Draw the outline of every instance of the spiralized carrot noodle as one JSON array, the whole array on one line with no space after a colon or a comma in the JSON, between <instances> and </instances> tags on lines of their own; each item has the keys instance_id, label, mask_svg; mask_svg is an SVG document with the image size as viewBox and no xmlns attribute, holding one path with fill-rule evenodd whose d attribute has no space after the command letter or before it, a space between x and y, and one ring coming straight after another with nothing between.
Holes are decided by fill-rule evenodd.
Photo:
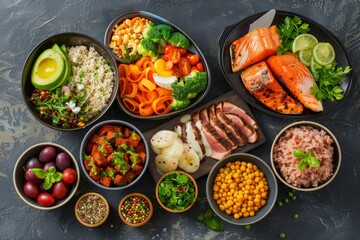
<instances>
[{"instance_id":1,"label":"spiralized carrot noodle","mask_svg":"<svg viewBox=\"0 0 360 240\"><path fill-rule=\"evenodd\" d=\"M172 91L159 86L154 82L153 73L155 72L153 64L149 57L142 57L133 64L119 64L118 69L120 82L119 87L119 93L126 108L133 113L143 116L148 116L165 114L171 111L171 105L174 100L172 96Z\"/></svg>"}]
</instances>

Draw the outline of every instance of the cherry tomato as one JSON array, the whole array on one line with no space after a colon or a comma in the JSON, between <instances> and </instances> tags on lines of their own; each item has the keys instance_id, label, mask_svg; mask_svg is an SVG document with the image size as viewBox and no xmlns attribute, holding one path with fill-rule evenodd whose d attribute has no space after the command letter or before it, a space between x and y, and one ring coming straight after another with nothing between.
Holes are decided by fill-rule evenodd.
<instances>
[{"instance_id":1,"label":"cherry tomato","mask_svg":"<svg viewBox=\"0 0 360 240\"><path fill-rule=\"evenodd\" d=\"M67 184L61 181L61 182L54 183L52 187L52 193L56 199L63 199L68 193L69 192L69 188Z\"/></svg>"},{"instance_id":2,"label":"cherry tomato","mask_svg":"<svg viewBox=\"0 0 360 240\"><path fill-rule=\"evenodd\" d=\"M170 60L175 64L177 64L179 61L181 57L181 54L178 48L174 47L170 50L169 56L169 60Z\"/></svg>"},{"instance_id":3,"label":"cherry tomato","mask_svg":"<svg viewBox=\"0 0 360 240\"><path fill-rule=\"evenodd\" d=\"M167 61L169 60L169 54L164 54L163 57L164 60Z\"/></svg>"},{"instance_id":4,"label":"cherry tomato","mask_svg":"<svg viewBox=\"0 0 360 240\"><path fill-rule=\"evenodd\" d=\"M188 53L187 49L183 48L178 48L180 52L181 56L186 56L187 52Z\"/></svg>"},{"instance_id":5,"label":"cherry tomato","mask_svg":"<svg viewBox=\"0 0 360 240\"><path fill-rule=\"evenodd\" d=\"M200 62L199 61L196 65L197 68L200 72L204 71L204 68L202 63Z\"/></svg>"},{"instance_id":6,"label":"cherry tomato","mask_svg":"<svg viewBox=\"0 0 360 240\"><path fill-rule=\"evenodd\" d=\"M180 70L178 66L176 65L174 65L172 69L172 72L174 76L178 77L182 77L183 75Z\"/></svg>"},{"instance_id":7,"label":"cherry tomato","mask_svg":"<svg viewBox=\"0 0 360 240\"><path fill-rule=\"evenodd\" d=\"M164 50L164 54L169 54L170 50L174 47L170 44L169 44L165 46Z\"/></svg>"},{"instance_id":8,"label":"cherry tomato","mask_svg":"<svg viewBox=\"0 0 360 240\"><path fill-rule=\"evenodd\" d=\"M171 70L172 69L174 64L173 63L173 62L169 60L169 62L168 60L165 64L165 70Z\"/></svg>"},{"instance_id":9,"label":"cherry tomato","mask_svg":"<svg viewBox=\"0 0 360 240\"><path fill-rule=\"evenodd\" d=\"M197 70L199 69L195 66L194 65L191 69L191 71Z\"/></svg>"},{"instance_id":10,"label":"cherry tomato","mask_svg":"<svg viewBox=\"0 0 360 240\"><path fill-rule=\"evenodd\" d=\"M62 175L63 173L63 181L67 184L71 184L75 182L77 176L75 175L77 175L75 170L71 168L67 168L63 171Z\"/></svg>"},{"instance_id":11,"label":"cherry tomato","mask_svg":"<svg viewBox=\"0 0 360 240\"><path fill-rule=\"evenodd\" d=\"M181 58L180 58L179 62L179 66L180 70L183 75L187 75L190 74L191 70L191 64L189 59L183 57Z\"/></svg>"},{"instance_id":12,"label":"cherry tomato","mask_svg":"<svg viewBox=\"0 0 360 240\"><path fill-rule=\"evenodd\" d=\"M188 52L185 57L189 59L193 54L194 53Z\"/></svg>"},{"instance_id":13,"label":"cherry tomato","mask_svg":"<svg viewBox=\"0 0 360 240\"><path fill-rule=\"evenodd\" d=\"M199 61L200 59L198 55L194 54L189 57L189 58L191 65L196 65Z\"/></svg>"},{"instance_id":14,"label":"cherry tomato","mask_svg":"<svg viewBox=\"0 0 360 240\"><path fill-rule=\"evenodd\" d=\"M55 203L55 199L54 196L49 193L40 193L37 198L37 202L42 206L48 207L53 205Z\"/></svg>"}]
</instances>

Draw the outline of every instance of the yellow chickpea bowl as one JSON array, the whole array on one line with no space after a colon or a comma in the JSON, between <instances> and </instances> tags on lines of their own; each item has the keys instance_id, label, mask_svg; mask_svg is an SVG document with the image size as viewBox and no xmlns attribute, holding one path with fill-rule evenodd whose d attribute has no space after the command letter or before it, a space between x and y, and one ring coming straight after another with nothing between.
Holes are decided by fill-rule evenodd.
<instances>
[{"instance_id":1,"label":"yellow chickpea bowl","mask_svg":"<svg viewBox=\"0 0 360 240\"><path fill-rule=\"evenodd\" d=\"M277 181L270 167L261 159L257 156L245 153L236 153L228 156L214 165L208 176L206 186L206 193L208 201L215 214L225 221L235 225L245 225L252 224L261 220L271 211L276 201L278 190Z\"/></svg>"}]
</instances>

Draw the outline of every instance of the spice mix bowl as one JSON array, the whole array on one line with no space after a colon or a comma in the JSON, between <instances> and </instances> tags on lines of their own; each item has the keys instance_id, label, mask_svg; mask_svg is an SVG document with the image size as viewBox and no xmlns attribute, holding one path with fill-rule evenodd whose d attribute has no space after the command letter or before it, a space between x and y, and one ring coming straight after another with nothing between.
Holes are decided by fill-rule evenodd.
<instances>
[{"instance_id":1,"label":"spice mix bowl","mask_svg":"<svg viewBox=\"0 0 360 240\"><path fill-rule=\"evenodd\" d=\"M97 193L93 192L89 192L82 195L77 201L75 205L75 215L78 221L83 225L87 227L97 227L101 225L105 222L108 217L109 213L109 205L106 199L101 195Z\"/></svg>"},{"instance_id":2,"label":"spice mix bowl","mask_svg":"<svg viewBox=\"0 0 360 240\"><path fill-rule=\"evenodd\" d=\"M135 227L139 227L145 225L151 218L153 214L153 205L151 201L148 197L143 194L139 193L130 193L123 198L119 204L118 208L118 212L121 219L124 223L130 226Z\"/></svg>"}]
</instances>

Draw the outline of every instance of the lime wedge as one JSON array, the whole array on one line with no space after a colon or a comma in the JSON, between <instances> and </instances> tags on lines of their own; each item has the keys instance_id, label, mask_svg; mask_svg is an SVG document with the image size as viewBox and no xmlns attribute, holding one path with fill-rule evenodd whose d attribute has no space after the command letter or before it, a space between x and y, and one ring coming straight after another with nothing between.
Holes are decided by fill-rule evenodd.
<instances>
[{"instance_id":1,"label":"lime wedge","mask_svg":"<svg viewBox=\"0 0 360 240\"><path fill-rule=\"evenodd\" d=\"M313 48L318 42L318 41L315 36L314 36L310 34L299 34L294 40L292 46L292 52L295 53L299 51L304 49Z\"/></svg>"},{"instance_id":2,"label":"lime wedge","mask_svg":"<svg viewBox=\"0 0 360 240\"><path fill-rule=\"evenodd\" d=\"M299 51L299 58L301 62L305 65L309 67L311 64L312 54L312 50L314 49L310 48L306 48L308 49L303 49Z\"/></svg>"},{"instance_id":3,"label":"lime wedge","mask_svg":"<svg viewBox=\"0 0 360 240\"><path fill-rule=\"evenodd\" d=\"M313 55L317 63L324 66L325 65L329 64L335 60L335 51L333 47L330 43L325 42L321 42L317 44L316 44L313 49Z\"/></svg>"},{"instance_id":4,"label":"lime wedge","mask_svg":"<svg viewBox=\"0 0 360 240\"><path fill-rule=\"evenodd\" d=\"M314 57L311 58L310 69L313 74L315 71L315 69L323 67L321 65L317 63Z\"/></svg>"}]
</instances>

